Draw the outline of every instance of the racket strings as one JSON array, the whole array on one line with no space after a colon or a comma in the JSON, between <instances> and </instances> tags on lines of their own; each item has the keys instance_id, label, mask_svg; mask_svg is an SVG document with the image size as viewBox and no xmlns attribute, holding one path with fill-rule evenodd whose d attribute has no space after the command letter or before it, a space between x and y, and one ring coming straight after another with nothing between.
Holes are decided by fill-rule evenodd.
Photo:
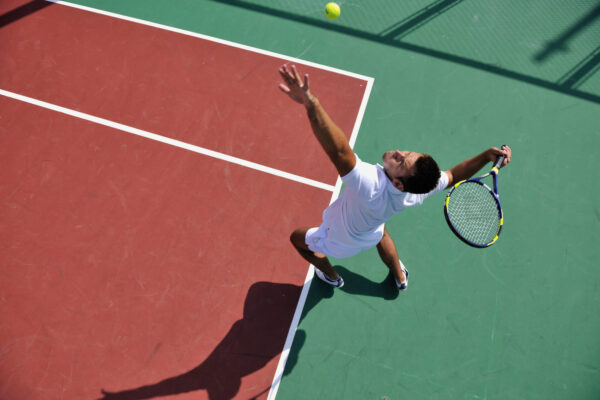
<instances>
[{"instance_id":1,"label":"racket strings","mask_svg":"<svg viewBox=\"0 0 600 400\"><path fill-rule=\"evenodd\" d=\"M493 241L499 230L500 226L500 218L496 201L493 195L486 187L474 182L465 182L454 189L449 199L447 210L448 216L452 224L458 233L466 239L472 242L480 245L484 245Z\"/></svg>"}]
</instances>

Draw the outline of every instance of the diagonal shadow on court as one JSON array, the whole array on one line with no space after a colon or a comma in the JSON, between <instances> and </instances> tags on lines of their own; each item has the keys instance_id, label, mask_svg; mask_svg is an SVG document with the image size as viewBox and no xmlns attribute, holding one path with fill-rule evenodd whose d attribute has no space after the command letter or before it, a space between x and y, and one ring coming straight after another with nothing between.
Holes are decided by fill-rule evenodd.
<instances>
[{"instance_id":1,"label":"diagonal shadow on court","mask_svg":"<svg viewBox=\"0 0 600 400\"><path fill-rule=\"evenodd\" d=\"M551 54L558 52L565 51L568 46L568 42L585 28L597 19L600 18L600 2L594 8L579 20L572 25L557 38L547 43L545 48L539 52L534 56L534 60L538 62L545 61Z\"/></svg>"},{"instance_id":2,"label":"diagonal shadow on court","mask_svg":"<svg viewBox=\"0 0 600 400\"><path fill-rule=\"evenodd\" d=\"M546 61L554 53L567 51L569 41L584 29L600 18L600 1L594 8L555 39L547 43L546 47L534 56L534 60L539 63ZM590 54L558 80L558 84L566 88L578 88L588 79L598 71L600 67L600 46L593 50Z\"/></svg>"},{"instance_id":3,"label":"diagonal shadow on court","mask_svg":"<svg viewBox=\"0 0 600 400\"><path fill-rule=\"evenodd\" d=\"M266 282L257 282L251 286L245 299L243 318L235 322L227 334L205 360L195 368L182 374L165 379L157 383L118 392L109 392L102 389L102 400L139 400L179 394L202 390L206 390L211 400L231 399L239 392L242 378L262 368L271 360L281 353L293 315L282 310L294 310L303 287L297 285ZM304 312L309 312L323 297L313 297L312 301L305 307ZM305 332L296 335L295 343L304 343ZM294 356L289 357L287 367L292 369L295 364ZM270 386L256 395L261 395L269 390ZM325 292L324 297L332 293Z\"/></svg>"},{"instance_id":4,"label":"diagonal shadow on court","mask_svg":"<svg viewBox=\"0 0 600 400\"><path fill-rule=\"evenodd\" d=\"M399 40L421 26L465 0L438 0L429 6L424 8L416 13L401 21L394 26L385 30L381 33L382 37L386 39Z\"/></svg>"},{"instance_id":5,"label":"diagonal shadow on court","mask_svg":"<svg viewBox=\"0 0 600 400\"><path fill-rule=\"evenodd\" d=\"M1 28L11 23L28 16L34 13L54 4L54 3L43 0L33 0L2 15L0 15L0 28Z\"/></svg>"},{"instance_id":6,"label":"diagonal shadow on court","mask_svg":"<svg viewBox=\"0 0 600 400\"><path fill-rule=\"evenodd\" d=\"M340 265L336 265L335 268L340 274L344 278L345 284L341 289L344 292L355 295L374 297L378 297L387 300L393 300L397 298L399 294L399 292L396 288L393 276L392 276L390 272L382 282L374 282L360 275L355 273Z\"/></svg>"},{"instance_id":7,"label":"diagonal shadow on court","mask_svg":"<svg viewBox=\"0 0 600 400\"><path fill-rule=\"evenodd\" d=\"M600 103L600 95L579 90L574 87L550 81L523 73L506 69L496 65L487 63L461 56L417 45L400 41L405 34L426 23L436 16L460 3L458 0L442 0L434 2L433 8L417 14L411 19L403 21L397 26L380 34L340 25L333 25L328 22L261 5L255 4L242 0L210 0L212 1L253 11L310 25L382 44L463 65L526 83L572 96L596 103Z\"/></svg>"}]
</instances>

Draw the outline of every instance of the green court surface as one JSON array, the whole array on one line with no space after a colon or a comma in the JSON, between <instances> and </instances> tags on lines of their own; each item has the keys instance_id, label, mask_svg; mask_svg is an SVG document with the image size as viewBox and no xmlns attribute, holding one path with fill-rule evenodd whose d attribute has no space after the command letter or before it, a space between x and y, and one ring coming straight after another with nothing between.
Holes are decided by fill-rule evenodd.
<instances>
[{"instance_id":1,"label":"green court surface","mask_svg":"<svg viewBox=\"0 0 600 400\"><path fill-rule=\"evenodd\" d=\"M600 230L599 191L595 182L600 131L600 4L596 1L493 1L355 0L341 1L342 17L332 22L323 16L325 1L270 0L224 1L209 0L141 1L95 0L78 3L219 38L375 78L355 149L363 161L378 162L384 150L405 149L431 153L445 170L491 146L511 145L514 161L499 176L499 189L505 215L503 232L497 244L485 250L468 248L450 233L442 216L443 195L393 218L387 226L410 273L409 290L396 296L385 281L388 272L374 249L349 259L334 260L347 285L338 291L313 281L276 399L317 399L600 399L600 278L597 240ZM273 71L272 86L278 83L277 71Z\"/></svg>"}]
</instances>

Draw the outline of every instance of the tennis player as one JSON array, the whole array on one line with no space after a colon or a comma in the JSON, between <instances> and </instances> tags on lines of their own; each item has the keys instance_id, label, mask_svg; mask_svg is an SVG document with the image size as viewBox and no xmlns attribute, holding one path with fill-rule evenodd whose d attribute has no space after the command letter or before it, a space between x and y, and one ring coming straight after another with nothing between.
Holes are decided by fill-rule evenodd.
<instances>
[{"instance_id":1,"label":"tennis player","mask_svg":"<svg viewBox=\"0 0 600 400\"><path fill-rule=\"evenodd\" d=\"M488 162L494 162L499 155L506 156L503 166L510 162L511 150L507 145L500 149L493 147L472 158L466 160L448 170L441 172L436 162L430 155L411 151L386 151L382 157L382 165L374 165L361 161L351 148L345 134L331 119L317 98L309 89L309 77L305 74L303 80L293 64L290 70L285 64L279 71L284 83L279 84L280 89L297 103L304 105L315 136L337 170L345 186L338 199L324 211L322 224L318 227L300 227L291 234L290 240L302 257L316 267L315 272L318 278L335 287L343 287L344 281L331 265L327 257L344 258L353 256L362 251L376 246L381 259L394 276L397 288L402 291L407 289L408 272L398 256L395 244L385 228L385 222L394 215L409 207L421 204L430 195L438 193L459 181L470 178Z\"/></svg>"}]
</instances>

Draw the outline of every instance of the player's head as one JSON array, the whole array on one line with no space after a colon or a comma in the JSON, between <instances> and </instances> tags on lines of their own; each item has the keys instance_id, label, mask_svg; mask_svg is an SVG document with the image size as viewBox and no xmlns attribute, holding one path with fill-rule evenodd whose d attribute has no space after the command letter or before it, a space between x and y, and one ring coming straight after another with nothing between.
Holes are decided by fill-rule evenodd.
<instances>
[{"instance_id":1,"label":"player's head","mask_svg":"<svg viewBox=\"0 0 600 400\"><path fill-rule=\"evenodd\" d=\"M402 191L419 194L427 193L435 188L440 176L440 170L434 159L428 154L406 151L401 151L397 150L385 152L382 157L383 164L386 174L396 188Z\"/></svg>"}]
</instances>

